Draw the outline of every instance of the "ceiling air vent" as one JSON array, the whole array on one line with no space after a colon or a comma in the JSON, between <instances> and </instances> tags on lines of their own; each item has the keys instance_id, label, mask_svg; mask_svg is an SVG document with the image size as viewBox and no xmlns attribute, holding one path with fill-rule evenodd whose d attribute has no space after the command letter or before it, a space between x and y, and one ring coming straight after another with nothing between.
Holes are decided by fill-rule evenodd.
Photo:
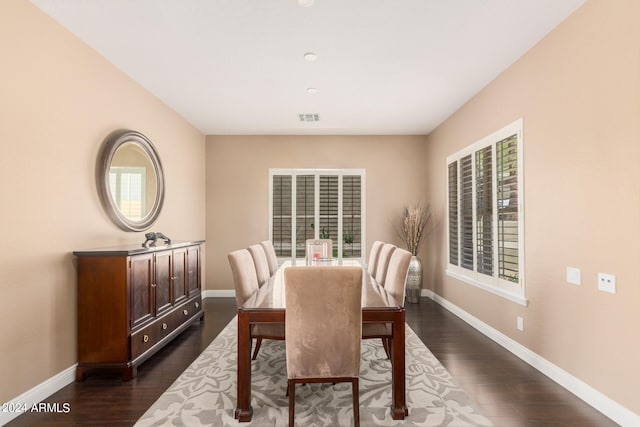
<instances>
[{"instance_id":1,"label":"ceiling air vent","mask_svg":"<svg viewBox=\"0 0 640 427\"><path fill-rule=\"evenodd\" d=\"M306 114L299 114L299 121L302 122L319 122L319 114L308 113Z\"/></svg>"}]
</instances>

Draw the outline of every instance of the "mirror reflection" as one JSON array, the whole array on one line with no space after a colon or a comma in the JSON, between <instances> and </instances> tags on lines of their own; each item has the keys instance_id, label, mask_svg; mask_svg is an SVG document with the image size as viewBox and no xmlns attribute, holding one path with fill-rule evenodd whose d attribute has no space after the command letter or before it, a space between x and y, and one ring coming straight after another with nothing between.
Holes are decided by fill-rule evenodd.
<instances>
[{"instance_id":1,"label":"mirror reflection","mask_svg":"<svg viewBox=\"0 0 640 427\"><path fill-rule=\"evenodd\" d=\"M131 220L138 221L147 216L154 204L157 194L155 170L150 158L140 146L132 142L125 142L114 153L109 172L109 189L114 203L125 217Z\"/></svg>"},{"instance_id":2,"label":"mirror reflection","mask_svg":"<svg viewBox=\"0 0 640 427\"><path fill-rule=\"evenodd\" d=\"M156 220L160 212L164 197L164 182L162 169L159 157L151 141L139 132L127 130L120 130L111 134L105 141L100 154L96 171L98 188L102 203L110 219L123 230L132 231L142 231L148 229Z\"/></svg>"}]
</instances>

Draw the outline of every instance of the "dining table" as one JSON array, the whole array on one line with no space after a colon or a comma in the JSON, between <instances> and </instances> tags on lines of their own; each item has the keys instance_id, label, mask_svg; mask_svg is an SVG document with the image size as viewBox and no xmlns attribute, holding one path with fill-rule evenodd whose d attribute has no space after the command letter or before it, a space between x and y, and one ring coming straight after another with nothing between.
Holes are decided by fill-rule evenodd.
<instances>
[{"instance_id":1,"label":"dining table","mask_svg":"<svg viewBox=\"0 0 640 427\"><path fill-rule=\"evenodd\" d=\"M402 301L397 301L384 287L379 285L357 259L336 259L308 261L304 259L289 259L284 261L268 282L257 290L237 311L238 332L237 343L237 404L234 416L239 422L248 422L252 420L253 410L251 404L251 350L252 344L251 325L260 323L285 324L285 295L284 270L291 266L307 266L311 268L317 265L356 266L363 268L362 297L362 322L386 323L391 325L391 404L390 412L393 419L402 421L409 412L406 405L405 374L405 310Z\"/></svg>"}]
</instances>

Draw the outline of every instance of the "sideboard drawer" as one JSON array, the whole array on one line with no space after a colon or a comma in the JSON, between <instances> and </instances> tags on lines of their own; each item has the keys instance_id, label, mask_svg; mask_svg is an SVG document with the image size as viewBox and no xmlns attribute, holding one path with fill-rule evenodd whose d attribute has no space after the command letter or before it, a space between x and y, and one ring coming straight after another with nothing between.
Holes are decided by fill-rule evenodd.
<instances>
[{"instance_id":1,"label":"sideboard drawer","mask_svg":"<svg viewBox=\"0 0 640 427\"><path fill-rule=\"evenodd\" d=\"M131 356L132 360L134 360L152 347L158 341L156 332L158 328L159 324L158 323L154 323L147 326L132 334L131 339Z\"/></svg>"}]
</instances>

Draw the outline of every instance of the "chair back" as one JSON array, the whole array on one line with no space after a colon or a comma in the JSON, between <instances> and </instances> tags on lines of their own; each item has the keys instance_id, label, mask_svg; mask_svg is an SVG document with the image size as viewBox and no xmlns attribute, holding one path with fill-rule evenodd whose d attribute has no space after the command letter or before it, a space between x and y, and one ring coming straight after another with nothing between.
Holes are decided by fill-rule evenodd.
<instances>
[{"instance_id":1,"label":"chair back","mask_svg":"<svg viewBox=\"0 0 640 427\"><path fill-rule=\"evenodd\" d=\"M250 296L251 296L259 289L254 261L248 249L239 249L228 254L228 258L234 280L235 288L236 304L238 308L242 306Z\"/></svg>"},{"instance_id":2,"label":"chair back","mask_svg":"<svg viewBox=\"0 0 640 427\"><path fill-rule=\"evenodd\" d=\"M380 241L376 241L372 244L371 248L368 261L367 270L368 273L373 276L375 275L377 263L380 253L381 248L383 247L384 243Z\"/></svg>"},{"instance_id":3,"label":"chair back","mask_svg":"<svg viewBox=\"0 0 640 427\"><path fill-rule=\"evenodd\" d=\"M266 255L270 273L272 277L278 269L278 265L277 256L272 241L266 240L259 243L264 249Z\"/></svg>"},{"instance_id":4,"label":"chair back","mask_svg":"<svg viewBox=\"0 0 640 427\"><path fill-rule=\"evenodd\" d=\"M253 259L255 267L258 282L258 286L261 287L268 282L271 276L268 263L267 257L263 248L261 244L256 244L248 247L248 249Z\"/></svg>"},{"instance_id":5,"label":"chair back","mask_svg":"<svg viewBox=\"0 0 640 427\"><path fill-rule=\"evenodd\" d=\"M359 377L362 324L361 300L363 271L361 267L326 266L316 267L288 267L284 271L286 307L285 318L286 356L288 379L313 378Z\"/></svg>"},{"instance_id":6,"label":"chair back","mask_svg":"<svg viewBox=\"0 0 640 427\"><path fill-rule=\"evenodd\" d=\"M408 251L397 247L393 252L390 259L385 280L385 289L404 307L406 283L410 261L411 261L412 254Z\"/></svg>"},{"instance_id":7,"label":"chair back","mask_svg":"<svg viewBox=\"0 0 640 427\"><path fill-rule=\"evenodd\" d=\"M306 239L306 263L310 265L313 261L322 260L326 260L331 258L333 253L332 246L332 239Z\"/></svg>"},{"instance_id":8,"label":"chair back","mask_svg":"<svg viewBox=\"0 0 640 427\"><path fill-rule=\"evenodd\" d=\"M377 261L376 270L374 277L375 279L381 286L385 286L385 280L387 272L388 265L392 254L396 248L396 246L389 243L385 243L380 250L380 254Z\"/></svg>"}]
</instances>

